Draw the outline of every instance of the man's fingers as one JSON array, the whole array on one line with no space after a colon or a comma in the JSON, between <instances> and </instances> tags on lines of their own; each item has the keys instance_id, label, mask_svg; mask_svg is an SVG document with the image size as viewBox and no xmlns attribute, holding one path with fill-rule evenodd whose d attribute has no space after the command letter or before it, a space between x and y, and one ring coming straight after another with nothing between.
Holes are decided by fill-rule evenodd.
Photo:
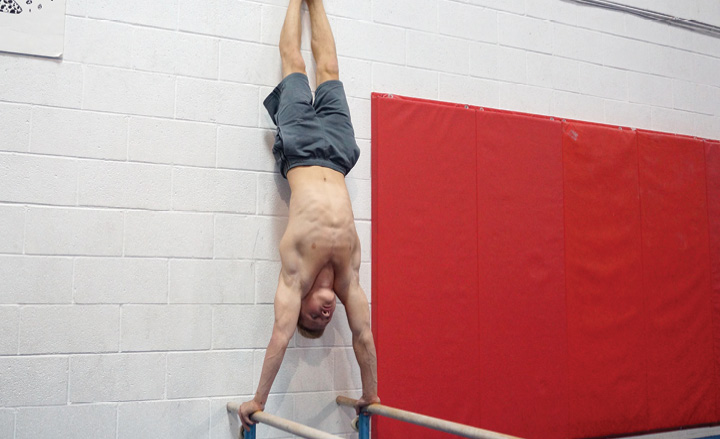
<instances>
[{"instance_id":1,"label":"man's fingers","mask_svg":"<svg viewBox=\"0 0 720 439\"><path fill-rule=\"evenodd\" d=\"M254 425L254 422L249 419L249 416L244 416L246 415L241 414L241 420L243 427L246 431L250 431L250 426Z\"/></svg>"}]
</instances>

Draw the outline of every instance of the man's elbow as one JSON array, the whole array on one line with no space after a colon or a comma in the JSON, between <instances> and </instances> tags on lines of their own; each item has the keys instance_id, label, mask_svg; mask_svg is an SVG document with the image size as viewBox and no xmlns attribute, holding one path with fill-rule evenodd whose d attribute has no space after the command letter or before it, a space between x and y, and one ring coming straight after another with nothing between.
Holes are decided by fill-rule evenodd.
<instances>
[{"instance_id":1,"label":"man's elbow","mask_svg":"<svg viewBox=\"0 0 720 439\"><path fill-rule=\"evenodd\" d=\"M274 329L271 337L270 344L278 347L284 349L288 347L291 337L292 339L292 334L288 334L287 332Z\"/></svg>"},{"instance_id":2,"label":"man's elbow","mask_svg":"<svg viewBox=\"0 0 720 439\"><path fill-rule=\"evenodd\" d=\"M372 331L369 327L359 331L356 331L353 335L354 343L360 343L365 345L370 344L374 344Z\"/></svg>"}]
</instances>

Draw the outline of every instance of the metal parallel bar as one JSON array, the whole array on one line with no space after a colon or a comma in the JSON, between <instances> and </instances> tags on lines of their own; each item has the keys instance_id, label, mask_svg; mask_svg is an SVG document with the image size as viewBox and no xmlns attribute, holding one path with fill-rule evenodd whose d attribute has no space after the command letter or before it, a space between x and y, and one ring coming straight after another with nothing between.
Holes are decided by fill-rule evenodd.
<instances>
[{"instance_id":1,"label":"metal parallel bar","mask_svg":"<svg viewBox=\"0 0 720 439\"><path fill-rule=\"evenodd\" d=\"M253 421L269 425L276 428L302 437L308 439L342 439L339 437L292 421L260 411L258 411L250 416ZM227 403L227 411L233 413L239 413L240 403ZM255 439L254 435L251 439Z\"/></svg>"},{"instance_id":2,"label":"metal parallel bar","mask_svg":"<svg viewBox=\"0 0 720 439\"><path fill-rule=\"evenodd\" d=\"M606 0L565 0L575 3L586 5L599 7L611 10L619 11L628 13L645 18L665 23L674 26L703 33L710 34L716 36L720 36L720 27L708 23L700 22L695 20L685 19L662 13Z\"/></svg>"},{"instance_id":3,"label":"metal parallel bar","mask_svg":"<svg viewBox=\"0 0 720 439\"><path fill-rule=\"evenodd\" d=\"M519 439L519 438L454 422L415 413L390 407L380 404L371 404L364 409L369 414L384 416L406 422L441 431L472 439ZM336 399L337 404L351 407L355 407L357 400L339 395Z\"/></svg>"}]
</instances>

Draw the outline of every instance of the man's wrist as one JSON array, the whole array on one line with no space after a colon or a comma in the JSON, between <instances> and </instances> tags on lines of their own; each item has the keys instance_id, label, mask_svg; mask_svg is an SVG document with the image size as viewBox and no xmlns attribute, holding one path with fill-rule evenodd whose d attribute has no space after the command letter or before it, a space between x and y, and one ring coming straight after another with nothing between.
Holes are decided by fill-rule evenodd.
<instances>
[{"instance_id":1,"label":"man's wrist","mask_svg":"<svg viewBox=\"0 0 720 439\"><path fill-rule=\"evenodd\" d=\"M253 400L260 408L260 410L264 410L265 406L265 401L261 398L256 395L253 399Z\"/></svg>"}]
</instances>

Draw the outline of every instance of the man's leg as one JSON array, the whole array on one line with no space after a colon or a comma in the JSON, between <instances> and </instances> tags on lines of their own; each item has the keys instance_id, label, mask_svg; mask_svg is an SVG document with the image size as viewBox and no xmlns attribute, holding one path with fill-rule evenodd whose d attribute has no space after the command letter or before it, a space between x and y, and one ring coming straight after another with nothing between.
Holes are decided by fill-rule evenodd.
<instances>
[{"instance_id":1,"label":"man's leg","mask_svg":"<svg viewBox=\"0 0 720 439\"><path fill-rule=\"evenodd\" d=\"M317 84L319 85L329 80L335 80L339 79L339 73L335 42L329 22L327 18L322 0L306 0L310 14L312 34L311 44L312 50L316 63Z\"/></svg>"},{"instance_id":2,"label":"man's leg","mask_svg":"<svg viewBox=\"0 0 720 439\"><path fill-rule=\"evenodd\" d=\"M281 31L279 46L282 63L282 72L283 78L293 73L301 73L306 74L305 63L301 53L301 38L302 34L301 11L302 0L290 0L289 3L283 27Z\"/></svg>"}]
</instances>

